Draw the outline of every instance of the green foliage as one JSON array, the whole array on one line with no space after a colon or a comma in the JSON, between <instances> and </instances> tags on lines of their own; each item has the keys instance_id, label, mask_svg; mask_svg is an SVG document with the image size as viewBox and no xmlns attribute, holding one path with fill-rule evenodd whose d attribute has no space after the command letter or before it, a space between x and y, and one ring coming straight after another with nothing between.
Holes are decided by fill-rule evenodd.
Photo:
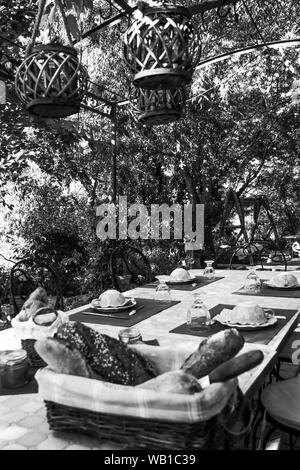
<instances>
[{"instance_id":1,"label":"green foliage","mask_svg":"<svg viewBox=\"0 0 300 470\"><path fill-rule=\"evenodd\" d=\"M159 203L205 203L206 253L213 254L226 193L231 186L241 195L262 192L268 195L280 232L285 233L296 230L300 215L299 150L296 133L299 126L299 119L291 105L290 89L294 78L299 76L299 49L283 49L282 51L266 50L198 69L194 75L185 117L176 123L152 128L142 126L133 121L126 107L118 107L118 129L117 168L118 194L128 196L128 202ZM7 219L6 234L14 244L18 255L45 256L63 273L65 290L71 293L87 290L97 292L102 282L106 286L110 279L104 274L110 243L100 243L95 234L96 223L95 207L100 203L109 201L112 193L111 176L111 122L107 119L85 111L67 119L50 121L29 117L16 98L12 83L8 82L8 104L0 107L0 199L11 212ZM227 15L220 19L214 11L195 17L201 29L203 58L258 42L295 37L299 32L299 2L292 1L262 2L252 0L247 2L254 21L239 1L235 12L232 6ZM82 59L93 81L103 88L113 101L128 97L130 78L122 59L121 35L117 28L108 28L82 42ZM8 40L0 44L0 78L10 76L22 58L31 33L36 11L36 2L13 0L8 7L1 7L0 34ZM170 272L184 256L183 243L142 242L142 248L149 257L156 273ZM94 13L88 13L92 3L75 1L66 2L69 21L78 21L82 7L86 14L84 28L94 25ZM54 6L54 2L48 2L47 16ZM73 23L72 34L76 38L78 34ZM47 29L48 17L42 26Z\"/></svg>"}]
</instances>

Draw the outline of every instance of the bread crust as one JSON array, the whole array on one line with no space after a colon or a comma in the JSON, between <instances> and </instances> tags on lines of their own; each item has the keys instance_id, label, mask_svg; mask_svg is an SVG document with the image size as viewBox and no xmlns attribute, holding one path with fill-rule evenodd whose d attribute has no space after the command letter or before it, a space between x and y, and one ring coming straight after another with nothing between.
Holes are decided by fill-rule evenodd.
<instances>
[{"instance_id":1,"label":"bread crust","mask_svg":"<svg viewBox=\"0 0 300 470\"><path fill-rule=\"evenodd\" d=\"M188 357L180 367L186 372L194 376L198 379L207 375L214 369L221 364L235 356L242 348L244 344L244 339L236 329L229 329L217 333L207 338L201 342L197 350Z\"/></svg>"}]
</instances>

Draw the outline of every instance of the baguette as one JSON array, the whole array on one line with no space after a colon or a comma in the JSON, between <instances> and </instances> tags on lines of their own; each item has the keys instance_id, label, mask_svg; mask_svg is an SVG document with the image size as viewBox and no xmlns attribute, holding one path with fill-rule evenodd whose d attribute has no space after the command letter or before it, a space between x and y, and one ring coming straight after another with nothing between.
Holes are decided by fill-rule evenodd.
<instances>
[{"instance_id":1,"label":"baguette","mask_svg":"<svg viewBox=\"0 0 300 470\"><path fill-rule=\"evenodd\" d=\"M45 306L47 307L42 307L37 310L33 316L33 322L38 325L43 326L49 326L55 321L57 317L57 312L53 311L52 307L49 307Z\"/></svg>"},{"instance_id":2,"label":"baguette","mask_svg":"<svg viewBox=\"0 0 300 470\"><path fill-rule=\"evenodd\" d=\"M219 365L235 356L242 348L244 344L244 339L236 329L230 329L228 330L220 331L201 342L197 350L188 357L184 362L181 367L185 372L194 376L199 379L209 374Z\"/></svg>"},{"instance_id":3,"label":"baguette","mask_svg":"<svg viewBox=\"0 0 300 470\"><path fill-rule=\"evenodd\" d=\"M62 342L54 338L38 339L34 345L35 349L40 356L48 365L52 370L58 373L70 375L74 375L88 378L92 377L91 371L87 364L85 359L81 353L76 348L72 349L69 348Z\"/></svg>"},{"instance_id":4,"label":"baguette","mask_svg":"<svg viewBox=\"0 0 300 470\"><path fill-rule=\"evenodd\" d=\"M28 321L36 312L39 309L47 306L48 302L47 294L44 288L40 287L39 287L33 291L28 298L24 303L21 311L19 314L19 320L22 321Z\"/></svg>"},{"instance_id":5,"label":"baguette","mask_svg":"<svg viewBox=\"0 0 300 470\"><path fill-rule=\"evenodd\" d=\"M209 374L210 383L223 382L236 377L245 372L255 367L261 363L264 357L263 351L259 350L253 350L240 355L229 360L220 365Z\"/></svg>"},{"instance_id":6,"label":"baguette","mask_svg":"<svg viewBox=\"0 0 300 470\"><path fill-rule=\"evenodd\" d=\"M188 394L193 394L202 391L202 388L197 379L191 375L186 373L182 371L170 371L160 375L155 378L148 381L137 386L139 388L143 388L167 393Z\"/></svg>"}]
</instances>

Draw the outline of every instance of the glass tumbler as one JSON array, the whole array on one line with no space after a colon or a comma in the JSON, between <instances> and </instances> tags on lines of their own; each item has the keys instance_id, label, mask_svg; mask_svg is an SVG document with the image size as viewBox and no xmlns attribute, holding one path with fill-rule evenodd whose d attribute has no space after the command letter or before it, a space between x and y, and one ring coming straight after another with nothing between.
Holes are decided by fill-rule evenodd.
<instances>
[{"instance_id":1,"label":"glass tumbler","mask_svg":"<svg viewBox=\"0 0 300 470\"><path fill-rule=\"evenodd\" d=\"M161 278L159 278L159 283L155 290L154 297L155 303L158 305L163 305L171 303L171 291L169 287L166 283L167 279Z\"/></svg>"},{"instance_id":2,"label":"glass tumbler","mask_svg":"<svg viewBox=\"0 0 300 470\"><path fill-rule=\"evenodd\" d=\"M259 268L256 266L252 266L248 269L250 269L250 271L245 280L244 289L248 294L253 294L253 295L257 294L261 292L261 281L259 277L255 271Z\"/></svg>"},{"instance_id":3,"label":"glass tumbler","mask_svg":"<svg viewBox=\"0 0 300 470\"><path fill-rule=\"evenodd\" d=\"M211 316L209 310L206 305L205 305L201 294L197 293L198 294L193 294L194 299L192 305L188 308L187 313L187 325L188 329L192 331L199 332L208 330L210 326Z\"/></svg>"}]
</instances>

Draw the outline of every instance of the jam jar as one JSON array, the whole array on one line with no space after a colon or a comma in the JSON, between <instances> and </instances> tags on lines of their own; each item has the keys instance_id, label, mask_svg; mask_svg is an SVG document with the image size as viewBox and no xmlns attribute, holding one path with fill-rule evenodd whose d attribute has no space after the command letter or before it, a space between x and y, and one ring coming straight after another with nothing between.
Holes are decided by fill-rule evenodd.
<instances>
[{"instance_id":1,"label":"jam jar","mask_svg":"<svg viewBox=\"0 0 300 470\"><path fill-rule=\"evenodd\" d=\"M142 336L138 329L134 328L126 328L121 330L120 330L118 335L120 340L123 344L131 344L138 343L142 342Z\"/></svg>"},{"instance_id":2,"label":"jam jar","mask_svg":"<svg viewBox=\"0 0 300 470\"><path fill-rule=\"evenodd\" d=\"M0 351L0 383L2 387L10 389L24 386L29 380L28 376L28 372L29 366L27 356L27 352L22 349L17 350L12 350Z\"/></svg>"}]
</instances>

